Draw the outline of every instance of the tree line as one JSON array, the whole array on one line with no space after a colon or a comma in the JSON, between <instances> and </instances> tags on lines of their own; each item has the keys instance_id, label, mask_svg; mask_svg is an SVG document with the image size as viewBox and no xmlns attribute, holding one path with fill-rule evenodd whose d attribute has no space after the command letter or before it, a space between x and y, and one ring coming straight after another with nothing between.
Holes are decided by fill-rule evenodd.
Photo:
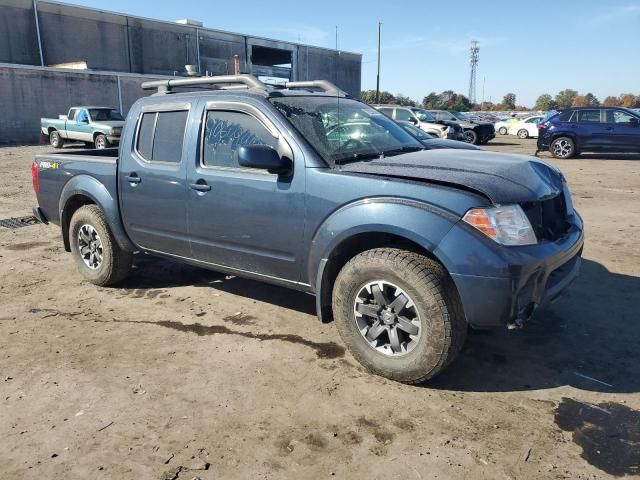
<instances>
[{"instance_id":1,"label":"tree line","mask_svg":"<svg viewBox=\"0 0 640 480\"><path fill-rule=\"evenodd\" d=\"M640 108L640 95L625 93L618 96L607 96L601 103L593 93L579 94L576 90L566 89L559 92L553 97L547 93L540 95L532 109L516 103L517 98L515 94L510 92L504 95L501 103L488 102L472 104L466 96L458 94L451 90L444 91L439 94L432 92L423 98L421 103L401 94L393 94L387 91L380 91L378 103L385 104L395 104L403 106L422 107L426 109L466 111L520 111L535 110L546 111L571 107L596 106L619 106L631 108ZM365 103L373 105L376 101L376 90L366 90L361 92L361 100Z\"/></svg>"}]
</instances>

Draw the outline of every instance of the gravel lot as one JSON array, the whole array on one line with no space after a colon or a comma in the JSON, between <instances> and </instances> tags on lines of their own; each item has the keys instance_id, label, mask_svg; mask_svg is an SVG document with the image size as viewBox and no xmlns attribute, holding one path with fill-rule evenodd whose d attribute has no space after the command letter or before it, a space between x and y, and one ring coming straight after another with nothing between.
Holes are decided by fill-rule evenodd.
<instances>
[{"instance_id":1,"label":"gravel lot","mask_svg":"<svg viewBox=\"0 0 640 480\"><path fill-rule=\"evenodd\" d=\"M0 475L1 479L84 478L100 479L343 478L425 479L432 478L580 478L640 477L640 155L584 156L577 160L553 161L564 171L587 227L583 273L569 294L543 311L522 331L473 332L460 359L435 381L422 387L406 386L367 374L343 349L333 324L322 325L314 316L314 298L303 294L140 255L132 277L120 288L98 288L82 281L54 226L37 225L13 230L0 227ZM0 218L28 215L34 204L29 167L35 153L48 151L47 147L0 147ZM532 154L535 141L498 136L486 150Z\"/></svg>"}]
</instances>

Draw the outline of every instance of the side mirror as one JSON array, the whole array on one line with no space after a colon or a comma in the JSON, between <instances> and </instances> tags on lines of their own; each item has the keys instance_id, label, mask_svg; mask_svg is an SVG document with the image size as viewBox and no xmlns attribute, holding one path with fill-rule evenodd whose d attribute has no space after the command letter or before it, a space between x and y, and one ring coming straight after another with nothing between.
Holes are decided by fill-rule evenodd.
<instances>
[{"instance_id":1,"label":"side mirror","mask_svg":"<svg viewBox=\"0 0 640 480\"><path fill-rule=\"evenodd\" d=\"M409 121L413 124L415 125L419 124L419 122L417 118L413 117L411 117Z\"/></svg>"},{"instance_id":2,"label":"side mirror","mask_svg":"<svg viewBox=\"0 0 640 480\"><path fill-rule=\"evenodd\" d=\"M267 145L249 145L238 148L238 162L241 166L251 168L267 170L269 173L282 174L288 173L291 169L291 161L285 157L281 157L275 149Z\"/></svg>"}]
</instances>

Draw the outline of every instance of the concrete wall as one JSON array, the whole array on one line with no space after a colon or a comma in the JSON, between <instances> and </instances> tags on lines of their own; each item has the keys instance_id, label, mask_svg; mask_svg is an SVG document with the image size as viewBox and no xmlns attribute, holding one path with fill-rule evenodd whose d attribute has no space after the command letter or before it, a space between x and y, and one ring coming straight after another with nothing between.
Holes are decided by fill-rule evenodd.
<instances>
[{"instance_id":1,"label":"concrete wall","mask_svg":"<svg viewBox=\"0 0 640 480\"><path fill-rule=\"evenodd\" d=\"M341 52L336 61L336 52L332 50L226 32L131 16L42 0L36 0L44 66L80 61L85 61L90 69L97 70L162 75L184 74L185 65L199 65L201 73L220 74L233 73L233 57L236 53L240 58L240 68L243 73L289 75L291 80L329 79L352 95L358 96L360 91L361 54ZM33 0L0 0L0 62L16 64L40 65L40 52L35 24L36 14L33 7ZM292 56L291 69L252 66L251 52L254 45L291 51Z\"/></svg>"},{"instance_id":2,"label":"concrete wall","mask_svg":"<svg viewBox=\"0 0 640 480\"><path fill-rule=\"evenodd\" d=\"M65 70L31 67L0 66L0 102L2 114L0 118L0 143L37 143L39 139L40 117L56 118L61 114L66 114L69 108L75 105L99 105L120 108L120 97L122 100L122 110L125 115L136 100L153 92L145 91L140 88L141 82L153 79L148 76L143 77L124 74L94 74ZM120 81L120 96L118 89L118 77Z\"/></svg>"}]
</instances>

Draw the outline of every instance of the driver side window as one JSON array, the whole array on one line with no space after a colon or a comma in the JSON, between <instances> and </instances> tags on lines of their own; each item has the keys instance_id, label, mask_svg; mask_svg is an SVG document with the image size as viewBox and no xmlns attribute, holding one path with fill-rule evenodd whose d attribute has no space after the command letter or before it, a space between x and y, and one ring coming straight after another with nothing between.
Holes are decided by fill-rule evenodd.
<instances>
[{"instance_id":1,"label":"driver side window","mask_svg":"<svg viewBox=\"0 0 640 480\"><path fill-rule=\"evenodd\" d=\"M396 120L405 121L412 121L414 117L413 116L408 110L402 109L396 109Z\"/></svg>"}]
</instances>

